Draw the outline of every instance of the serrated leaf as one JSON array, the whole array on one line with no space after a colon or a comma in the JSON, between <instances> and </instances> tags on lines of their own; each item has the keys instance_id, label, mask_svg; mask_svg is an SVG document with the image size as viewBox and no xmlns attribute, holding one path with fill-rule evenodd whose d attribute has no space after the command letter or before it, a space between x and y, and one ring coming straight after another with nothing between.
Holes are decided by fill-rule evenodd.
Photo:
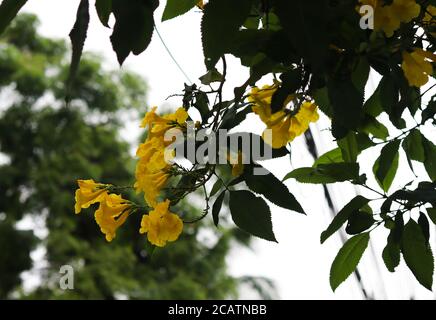
<instances>
[{"instance_id":1,"label":"serrated leaf","mask_svg":"<svg viewBox=\"0 0 436 320\"><path fill-rule=\"evenodd\" d=\"M170 20L171 19L184 14L192 9L199 1L200 0L167 0L167 1L162 17L162 21Z\"/></svg>"},{"instance_id":2,"label":"serrated leaf","mask_svg":"<svg viewBox=\"0 0 436 320\"><path fill-rule=\"evenodd\" d=\"M400 245L398 241L396 241L395 236L395 228L390 231L387 241L387 243L382 253L382 257L385 264L385 265L390 272L394 272L396 267L398 266L400 262L401 252Z\"/></svg>"},{"instance_id":3,"label":"serrated leaf","mask_svg":"<svg viewBox=\"0 0 436 320\"><path fill-rule=\"evenodd\" d=\"M112 11L112 0L96 0L95 6L96 8L97 14L101 22L105 27L109 27L108 23L110 15Z\"/></svg>"},{"instance_id":4,"label":"serrated leaf","mask_svg":"<svg viewBox=\"0 0 436 320\"><path fill-rule=\"evenodd\" d=\"M376 179L381 188L386 192L388 191L394 179L396 172L398 168L399 156L398 150L401 140L396 140L391 142L390 142L382 148L379 158L376 161L373 167L373 172Z\"/></svg>"},{"instance_id":5,"label":"serrated leaf","mask_svg":"<svg viewBox=\"0 0 436 320\"><path fill-rule=\"evenodd\" d=\"M424 149L425 155L425 157L424 166L429 176L432 181L436 181L436 146L430 141L423 136L422 137L422 141Z\"/></svg>"},{"instance_id":6,"label":"serrated leaf","mask_svg":"<svg viewBox=\"0 0 436 320\"><path fill-rule=\"evenodd\" d=\"M250 0L240 0L236 1L230 0L210 0L204 9L203 18L201 24L203 49L205 60L205 64L208 70L214 67L218 61L220 57L230 50L232 44L240 28L250 13L252 1Z\"/></svg>"},{"instance_id":7,"label":"serrated leaf","mask_svg":"<svg viewBox=\"0 0 436 320\"><path fill-rule=\"evenodd\" d=\"M286 175L283 180L284 181L290 178L293 178L300 182L304 183L321 184L326 184L340 182L357 179L359 178L359 165L356 163L331 163L329 164L320 164L316 167L299 168L294 170Z\"/></svg>"},{"instance_id":8,"label":"serrated leaf","mask_svg":"<svg viewBox=\"0 0 436 320\"><path fill-rule=\"evenodd\" d=\"M1 4L0 5L0 36L16 16L22 7L26 4L27 0L3 0Z\"/></svg>"},{"instance_id":9,"label":"serrated leaf","mask_svg":"<svg viewBox=\"0 0 436 320\"><path fill-rule=\"evenodd\" d=\"M291 194L286 186L270 172L265 175L254 175L252 170L254 169L250 168L244 171L244 178L247 185L251 190L259 194L261 194L270 201L275 204L281 207L294 211L305 214L303 209L295 197Z\"/></svg>"},{"instance_id":10,"label":"serrated leaf","mask_svg":"<svg viewBox=\"0 0 436 320\"><path fill-rule=\"evenodd\" d=\"M365 118L362 125L358 130L367 134L371 134L374 137L379 139L384 140L389 136L389 132L387 128L375 118L369 115L365 115Z\"/></svg>"},{"instance_id":11,"label":"serrated leaf","mask_svg":"<svg viewBox=\"0 0 436 320\"><path fill-rule=\"evenodd\" d=\"M369 199L359 195L355 197L337 213L333 220L325 231L321 233L321 243L323 243L332 235L341 228L341 227L348 219L353 212L358 210L368 204Z\"/></svg>"},{"instance_id":12,"label":"serrated leaf","mask_svg":"<svg viewBox=\"0 0 436 320\"><path fill-rule=\"evenodd\" d=\"M344 162L341 150L340 148L336 148L329 151L318 157L315 161L312 167L316 167L321 164L326 164Z\"/></svg>"},{"instance_id":13,"label":"serrated leaf","mask_svg":"<svg viewBox=\"0 0 436 320\"><path fill-rule=\"evenodd\" d=\"M348 219L348 222L345 231L350 235L358 234L368 229L373 225L375 221L373 217L372 213L367 210L361 209L362 210L357 210L352 212Z\"/></svg>"},{"instance_id":14,"label":"serrated leaf","mask_svg":"<svg viewBox=\"0 0 436 320\"><path fill-rule=\"evenodd\" d=\"M412 129L407 136L403 141L402 146L405 152L411 160L419 161L420 162L424 162L425 160L425 156L424 149L422 141L422 136L420 132L416 129Z\"/></svg>"},{"instance_id":15,"label":"serrated leaf","mask_svg":"<svg viewBox=\"0 0 436 320\"><path fill-rule=\"evenodd\" d=\"M427 213L433 223L436 224L436 208L426 208Z\"/></svg>"},{"instance_id":16,"label":"serrated leaf","mask_svg":"<svg viewBox=\"0 0 436 320\"><path fill-rule=\"evenodd\" d=\"M280 77L281 81L281 85L279 87L274 93L271 100L271 112L274 113L279 111L283 109L286 101L289 95L294 94L298 90L301 85L301 80L302 74L300 69L294 69L283 73Z\"/></svg>"},{"instance_id":17,"label":"serrated leaf","mask_svg":"<svg viewBox=\"0 0 436 320\"><path fill-rule=\"evenodd\" d=\"M364 103L364 107L363 108L366 114L368 114L374 117L374 118L381 114L383 112L383 108L381 103L380 94L380 83L379 86L374 92L368 100Z\"/></svg>"},{"instance_id":18,"label":"serrated leaf","mask_svg":"<svg viewBox=\"0 0 436 320\"><path fill-rule=\"evenodd\" d=\"M74 25L69 35L71 41L72 47L72 54L68 78L66 83L67 88L66 101L68 102L70 99L70 93L72 84L76 76L79 66L84 46L85 41L87 36L87 32L89 25L90 18L89 11L89 0L81 0L77 11L76 20Z\"/></svg>"},{"instance_id":19,"label":"serrated leaf","mask_svg":"<svg viewBox=\"0 0 436 320\"><path fill-rule=\"evenodd\" d=\"M325 32L327 25L326 16L318 14L318 12L324 12L326 5L325 1L316 3L309 1L297 0L291 1L275 1L275 13L278 17L281 25L286 33L288 40L301 57L304 57L306 63L312 66L312 70L317 70L325 67L325 61L327 57L329 41L327 32Z\"/></svg>"},{"instance_id":20,"label":"serrated leaf","mask_svg":"<svg viewBox=\"0 0 436 320\"><path fill-rule=\"evenodd\" d=\"M217 198L214 203L212 209L212 215L215 226L218 226L219 222L219 214L221 210L223 201L225 196L226 190L224 190Z\"/></svg>"},{"instance_id":21,"label":"serrated leaf","mask_svg":"<svg viewBox=\"0 0 436 320\"><path fill-rule=\"evenodd\" d=\"M427 218L424 213L420 212L420 214L418 220L418 224L421 228L423 234L427 244L429 243L430 235L430 227L429 222Z\"/></svg>"},{"instance_id":22,"label":"serrated leaf","mask_svg":"<svg viewBox=\"0 0 436 320\"><path fill-rule=\"evenodd\" d=\"M349 239L339 251L337 255L332 264L330 274L330 285L333 291L335 291L339 285L347 279L356 268L362 256L368 245L370 237L368 233L363 233L353 237Z\"/></svg>"},{"instance_id":23,"label":"serrated leaf","mask_svg":"<svg viewBox=\"0 0 436 320\"><path fill-rule=\"evenodd\" d=\"M342 153L342 156L345 162L356 162L358 154L360 153L357 140L356 133L352 132L349 132L344 138L338 140L338 145Z\"/></svg>"},{"instance_id":24,"label":"serrated leaf","mask_svg":"<svg viewBox=\"0 0 436 320\"><path fill-rule=\"evenodd\" d=\"M369 77L370 67L366 58L365 57L361 57L358 62L355 69L353 71L351 77L352 82L354 85L356 89L357 89L364 95L365 86Z\"/></svg>"},{"instance_id":25,"label":"serrated leaf","mask_svg":"<svg viewBox=\"0 0 436 320\"><path fill-rule=\"evenodd\" d=\"M141 1L143 0L130 0L127 6L124 0L112 0L112 11L116 20L111 38L112 46L117 55L118 61L121 66L130 53L137 55L144 51L148 46L152 37L154 26L154 21L153 14L158 5L159 1L155 0Z\"/></svg>"},{"instance_id":26,"label":"serrated leaf","mask_svg":"<svg viewBox=\"0 0 436 320\"><path fill-rule=\"evenodd\" d=\"M272 229L271 214L269 207L263 199L246 190L242 190L238 191L230 191L230 209L233 220L238 227L247 232L253 235L266 240L277 242Z\"/></svg>"},{"instance_id":27,"label":"serrated leaf","mask_svg":"<svg viewBox=\"0 0 436 320\"><path fill-rule=\"evenodd\" d=\"M433 282L434 262L433 255L430 247L427 243L424 235L419 225L412 219L405 225L402 238L402 251L405 262L420 284L429 290L431 290Z\"/></svg>"},{"instance_id":28,"label":"serrated leaf","mask_svg":"<svg viewBox=\"0 0 436 320\"><path fill-rule=\"evenodd\" d=\"M354 130L358 128L363 118L363 104L364 98L363 93L358 90L350 79L344 79L338 80L334 79L330 79L328 83L328 88L329 100L331 103L333 111L332 125L338 125L349 130ZM336 134L335 138L340 138Z\"/></svg>"},{"instance_id":29,"label":"serrated leaf","mask_svg":"<svg viewBox=\"0 0 436 320\"><path fill-rule=\"evenodd\" d=\"M322 87L324 88L318 89L314 92L313 97L315 101L316 104L325 115L331 118L333 116L333 112L331 104L328 96L328 92L327 87Z\"/></svg>"},{"instance_id":30,"label":"serrated leaf","mask_svg":"<svg viewBox=\"0 0 436 320\"><path fill-rule=\"evenodd\" d=\"M209 196L211 197L215 195L221 188L223 185L223 183L221 179L218 179L214 184L212 188Z\"/></svg>"}]
</instances>

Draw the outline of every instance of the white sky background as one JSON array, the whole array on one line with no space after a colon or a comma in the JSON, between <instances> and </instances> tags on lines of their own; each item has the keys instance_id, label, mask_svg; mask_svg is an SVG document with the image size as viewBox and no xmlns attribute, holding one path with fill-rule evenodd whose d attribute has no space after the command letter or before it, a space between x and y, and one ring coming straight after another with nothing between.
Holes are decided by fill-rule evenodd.
<instances>
[{"instance_id":1,"label":"white sky background","mask_svg":"<svg viewBox=\"0 0 436 320\"><path fill-rule=\"evenodd\" d=\"M333 293L329 286L329 275L330 265L341 245L339 238L336 234L324 244L320 245L319 238L320 234L330 222L331 218L320 186L296 184L290 181L286 184L301 203L308 215L304 216L272 206L274 231L279 244L259 240L255 240L253 250L235 248L228 260L231 272L235 275L252 275L265 276L274 280L278 288L280 297L284 299L361 299L362 295L352 276ZM371 233L377 261L368 249L359 265L365 287L369 294L378 299L433 299L435 295L418 285L411 272L406 269L403 260L396 273L392 274L387 271L381 259L381 255L387 234L382 228ZM148 94L148 101L144 102L144 107L155 105L175 108L182 104L176 97L165 102L166 97L175 93L180 93L186 80L168 55L156 34L149 47L141 56L129 56L123 68L127 68L138 73L146 79L149 87ZM183 16L161 24L160 19L165 2L161 0L161 4L155 16L158 28L166 43L191 80L198 83L197 78L205 73L200 36L200 25L201 13L196 9ZM37 14L41 22L40 33L46 36L68 39L68 35L74 22L79 0L29 0L25 7L25 11ZM115 54L112 50L109 38L111 31L101 25L95 13L93 0L91 2L91 22L85 47L85 51L93 51L102 54L109 68L118 68ZM300 137L292 143L292 167L287 157L269 162L264 165L280 179L293 168L312 165L312 160L305 147L304 140ZM240 67L238 59L229 58L227 93L229 98L234 87L242 84L247 77L248 71ZM322 131L320 136L316 129L323 130L330 126L324 117L313 127L320 154L333 148L332 138L328 131ZM355 195L355 188L349 184L344 184L339 187L335 186L332 191L337 207L340 208ZM376 151L360 156L361 172L367 172L370 185L377 186L371 177L372 166L378 155ZM414 178L404 161L400 163L405 168L394 182L392 189L402 185ZM255 116L250 116L243 124L244 129L260 133L264 126ZM122 132L124 137L132 142L136 141L139 123L133 123ZM426 135L434 141L436 131L432 128L426 131ZM418 171L421 176L427 177L421 166ZM434 231L431 242L435 244ZM363 194L375 198L373 194Z\"/></svg>"}]
</instances>

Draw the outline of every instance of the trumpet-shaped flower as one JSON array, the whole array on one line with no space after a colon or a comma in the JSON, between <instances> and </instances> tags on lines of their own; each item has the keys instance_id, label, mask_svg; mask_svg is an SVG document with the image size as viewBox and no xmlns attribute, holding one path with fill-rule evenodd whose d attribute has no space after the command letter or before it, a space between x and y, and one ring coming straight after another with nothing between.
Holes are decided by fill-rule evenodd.
<instances>
[{"instance_id":1,"label":"trumpet-shaped flower","mask_svg":"<svg viewBox=\"0 0 436 320\"><path fill-rule=\"evenodd\" d=\"M436 62L436 55L430 52L419 49L414 49L412 53L407 52L403 52L402 56L403 56L402 68L405 76L410 86L420 87L424 85L428 82L428 78L433 72L432 62Z\"/></svg>"},{"instance_id":2,"label":"trumpet-shaped flower","mask_svg":"<svg viewBox=\"0 0 436 320\"><path fill-rule=\"evenodd\" d=\"M319 117L317 111L317 107L314 103L308 102L303 102L300 107L297 113L294 116L290 111L285 109L286 105L294 98L293 94L288 96L281 110L273 114L271 108L271 102L273 94L279 85L275 84L271 86L265 86L261 89L253 88L248 100L254 104L252 108L253 112L257 114L260 118L267 126L267 128L262 135L265 141L274 148L281 148L298 136L305 132L309 127L309 123L317 121Z\"/></svg>"},{"instance_id":3,"label":"trumpet-shaped flower","mask_svg":"<svg viewBox=\"0 0 436 320\"><path fill-rule=\"evenodd\" d=\"M131 205L124 199L119 195L113 194L109 194L104 197L95 213L95 219L105 237L108 242L112 241L116 235L116 231L126 220L130 212Z\"/></svg>"},{"instance_id":4,"label":"trumpet-shaped flower","mask_svg":"<svg viewBox=\"0 0 436 320\"><path fill-rule=\"evenodd\" d=\"M155 206L154 210L150 211L148 215L144 215L142 218L140 232L142 234L147 233L148 241L154 245L161 247L165 246L167 242L169 242L177 240L183 229L183 222L177 215L169 211L169 207L170 201L167 199L166 201L159 203Z\"/></svg>"},{"instance_id":5,"label":"trumpet-shaped flower","mask_svg":"<svg viewBox=\"0 0 436 320\"><path fill-rule=\"evenodd\" d=\"M76 190L75 195L75 212L76 214L80 213L82 208L84 209L95 203L100 202L107 194L107 190L104 188L108 185L94 182L94 180L90 179L88 180L78 180L79 189Z\"/></svg>"}]
</instances>

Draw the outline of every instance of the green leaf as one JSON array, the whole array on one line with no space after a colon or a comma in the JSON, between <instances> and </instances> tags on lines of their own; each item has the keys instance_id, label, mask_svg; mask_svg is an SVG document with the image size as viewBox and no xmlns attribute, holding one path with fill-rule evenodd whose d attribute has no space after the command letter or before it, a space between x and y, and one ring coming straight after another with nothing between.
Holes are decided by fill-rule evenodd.
<instances>
[{"instance_id":1,"label":"green leaf","mask_svg":"<svg viewBox=\"0 0 436 320\"><path fill-rule=\"evenodd\" d=\"M316 160L313 165L313 167L316 167L321 164L326 164L344 162L342 155L341 149L340 148L336 148L327 152L320 156Z\"/></svg>"},{"instance_id":2,"label":"green leaf","mask_svg":"<svg viewBox=\"0 0 436 320\"><path fill-rule=\"evenodd\" d=\"M325 12L326 6L326 2L316 2L301 0L295 0L291 1L275 1L275 11L285 32L289 41L298 54L306 60L304 62L312 66L312 70L317 70L325 67L325 61L327 57L329 41L327 32L326 32L327 23L325 15L320 15L319 12Z\"/></svg>"},{"instance_id":3,"label":"green leaf","mask_svg":"<svg viewBox=\"0 0 436 320\"><path fill-rule=\"evenodd\" d=\"M381 103L380 92L380 83L379 86L374 92L368 100L364 103L364 107L363 108L366 114L368 114L374 117L374 118L381 114L383 112L383 108Z\"/></svg>"},{"instance_id":4,"label":"green leaf","mask_svg":"<svg viewBox=\"0 0 436 320\"><path fill-rule=\"evenodd\" d=\"M329 100L330 100L333 110L332 127L336 124L347 129L352 130L357 129L363 118L363 112L362 110L364 98L363 93L358 90L350 79L344 79L338 80L334 79L330 79L328 83ZM341 138L336 136L335 136L337 138Z\"/></svg>"},{"instance_id":5,"label":"green leaf","mask_svg":"<svg viewBox=\"0 0 436 320\"><path fill-rule=\"evenodd\" d=\"M162 21L170 20L171 19L184 14L193 8L199 1L200 0L167 0L167 1L162 17Z\"/></svg>"},{"instance_id":6,"label":"green leaf","mask_svg":"<svg viewBox=\"0 0 436 320\"><path fill-rule=\"evenodd\" d=\"M370 237L369 233L363 233L353 237L349 239L339 251L337 255L332 264L330 274L330 285L333 291L343 282L354 272L362 256L368 245Z\"/></svg>"},{"instance_id":7,"label":"green leaf","mask_svg":"<svg viewBox=\"0 0 436 320\"><path fill-rule=\"evenodd\" d=\"M400 262L401 250L400 244L395 238L395 227L391 230L387 239L387 243L382 253L382 257L385 264L385 265L390 272L394 272L396 267L398 266Z\"/></svg>"},{"instance_id":8,"label":"green leaf","mask_svg":"<svg viewBox=\"0 0 436 320\"><path fill-rule=\"evenodd\" d=\"M435 119L436 111L436 95L433 95L432 99L431 100L428 104L426 108L422 111L422 123L424 123L428 120L431 119Z\"/></svg>"},{"instance_id":9,"label":"green leaf","mask_svg":"<svg viewBox=\"0 0 436 320\"><path fill-rule=\"evenodd\" d=\"M244 23L250 12L252 1L250 0L240 0L236 1L230 0L210 0L204 9L203 19L201 23L202 39L205 63L208 70L212 69L216 64L221 56L222 56L229 51L238 32L241 25Z\"/></svg>"},{"instance_id":10,"label":"green leaf","mask_svg":"<svg viewBox=\"0 0 436 320\"><path fill-rule=\"evenodd\" d=\"M362 125L359 129L359 131L369 134L370 134L374 137L379 139L384 140L389 136L389 132L387 128L381 123L378 120L371 116L366 114Z\"/></svg>"},{"instance_id":11,"label":"green leaf","mask_svg":"<svg viewBox=\"0 0 436 320\"><path fill-rule=\"evenodd\" d=\"M404 111L405 105L400 104L400 96L397 76L394 71L392 74L385 75L381 80L379 85L380 91L379 90L381 104L384 110L389 116L390 121L398 128L401 129L405 127L405 121L401 117L402 112Z\"/></svg>"},{"instance_id":12,"label":"green leaf","mask_svg":"<svg viewBox=\"0 0 436 320\"><path fill-rule=\"evenodd\" d=\"M398 150L401 140L396 140L391 142L390 142L382 148L379 158L376 161L373 167L373 171L377 181L381 188L386 192L388 191L394 179L396 172L398 168L399 156Z\"/></svg>"},{"instance_id":13,"label":"green leaf","mask_svg":"<svg viewBox=\"0 0 436 320\"><path fill-rule=\"evenodd\" d=\"M209 105L209 100L207 94L203 92L196 92L195 97L194 107L199 111L203 121L205 121L209 118L210 114Z\"/></svg>"},{"instance_id":14,"label":"green leaf","mask_svg":"<svg viewBox=\"0 0 436 320\"><path fill-rule=\"evenodd\" d=\"M419 218L418 219L418 223L421 228L423 234L426 240L427 245L429 243L430 235L430 227L429 222L427 218L424 213L420 212Z\"/></svg>"},{"instance_id":15,"label":"green leaf","mask_svg":"<svg viewBox=\"0 0 436 320\"><path fill-rule=\"evenodd\" d=\"M424 165L427 172L431 180L434 181L436 180L436 146L430 141L423 136L422 137L422 141L424 149L425 154L425 158Z\"/></svg>"},{"instance_id":16,"label":"green leaf","mask_svg":"<svg viewBox=\"0 0 436 320\"><path fill-rule=\"evenodd\" d=\"M369 199L359 195L354 198L338 212L338 213L325 231L321 233L321 244L325 242L328 238L341 228L341 227L348 219L353 212L358 210L368 204Z\"/></svg>"},{"instance_id":17,"label":"green leaf","mask_svg":"<svg viewBox=\"0 0 436 320\"><path fill-rule=\"evenodd\" d=\"M358 62L355 69L353 71L351 76L352 82L357 89L364 95L364 92L367 81L369 76L370 68L370 67L366 58L365 57L361 57Z\"/></svg>"},{"instance_id":18,"label":"green leaf","mask_svg":"<svg viewBox=\"0 0 436 320\"><path fill-rule=\"evenodd\" d=\"M352 212L348 219L348 222L345 230L346 230L347 234L354 235L354 234L358 234L368 229L373 225L375 221L372 214L372 210L368 210L367 208L364 208L360 210L356 210Z\"/></svg>"},{"instance_id":19,"label":"green leaf","mask_svg":"<svg viewBox=\"0 0 436 320\"><path fill-rule=\"evenodd\" d=\"M270 201L275 204L281 207L294 211L305 214L304 210L294 196L289 191L287 187L278 179L271 173L269 172L265 175L253 175L253 168L247 168L244 172L244 178L247 185L251 190L266 197Z\"/></svg>"},{"instance_id":20,"label":"green leaf","mask_svg":"<svg viewBox=\"0 0 436 320\"><path fill-rule=\"evenodd\" d=\"M294 170L286 175L283 180L284 181L290 178L293 178L300 182L304 183L321 184L325 184L357 179L359 178L359 165L356 163L332 163L328 164L320 164L316 167L299 168Z\"/></svg>"},{"instance_id":21,"label":"green leaf","mask_svg":"<svg viewBox=\"0 0 436 320\"><path fill-rule=\"evenodd\" d=\"M402 146L405 152L410 159L415 161L424 162L425 160L425 156L424 149L422 141L422 136L418 129L414 129L410 131L410 132L407 136L403 141Z\"/></svg>"},{"instance_id":22,"label":"green leaf","mask_svg":"<svg viewBox=\"0 0 436 320\"><path fill-rule=\"evenodd\" d=\"M207 85L208 85L214 82L220 82L223 80L223 76L222 74L218 72L216 68L213 68L210 70L205 74L199 78L202 84Z\"/></svg>"},{"instance_id":23,"label":"green leaf","mask_svg":"<svg viewBox=\"0 0 436 320\"><path fill-rule=\"evenodd\" d=\"M112 11L112 0L96 0L95 7L96 5L96 10L99 18L101 22L105 27L109 27L108 23L110 15Z\"/></svg>"},{"instance_id":24,"label":"green leaf","mask_svg":"<svg viewBox=\"0 0 436 320\"><path fill-rule=\"evenodd\" d=\"M342 154L342 156L345 162L356 162L358 154L360 153L357 141L356 135L354 132L350 132L343 138L338 140L338 145L341 150Z\"/></svg>"},{"instance_id":25,"label":"green leaf","mask_svg":"<svg viewBox=\"0 0 436 320\"><path fill-rule=\"evenodd\" d=\"M328 92L327 87L322 87L324 88L318 89L316 90L313 95L315 102L323 113L329 117L331 118L333 116L333 112L331 104L328 96Z\"/></svg>"},{"instance_id":26,"label":"green leaf","mask_svg":"<svg viewBox=\"0 0 436 320\"><path fill-rule=\"evenodd\" d=\"M221 179L218 179L214 184L209 195L211 197L215 195L221 188L223 185L223 183Z\"/></svg>"},{"instance_id":27,"label":"green leaf","mask_svg":"<svg viewBox=\"0 0 436 320\"><path fill-rule=\"evenodd\" d=\"M90 18L89 11L89 0L81 0L77 11L76 20L74 25L69 35L72 45L72 55L68 78L67 81L67 90L66 101L69 102L70 98L72 84L76 76L79 66L84 46L85 41L87 36L87 32L89 25Z\"/></svg>"},{"instance_id":28,"label":"green leaf","mask_svg":"<svg viewBox=\"0 0 436 320\"><path fill-rule=\"evenodd\" d=\"M3 0L1 4L0 5L0 36L8 26L10 23L16 16L21 8L26 4L27 0Z\"/></svg>"},{"instance_id":29,"label":"green leaf","mask_svg":"<svg viewBox=\"0 0 436 320\"><path fill-rule=\"evenodd\" d=\"M219 214L221 210L222 204L225 196L226 190L224 190L217 198L214 203L212 209L212 215L215 226L218 226L219 222Z\"/></svg>"},{"instance_id":30,"label":"green leaf","mask_svg":"<svg viewBox=\"0 0 436 320\"><path fill-rule=\"evenodd\" d=\"M284 73L280 76L281 82L280 86L274 93L271 100L271 109L272 113L278 112L284 108L284 105L289 95L293 94L301 87L302 83L301 84L302 78L302 74L300 69L295 69Z\"/></svg>"},{"instance_id":31,"label":"green leaf","mask_svg":"<svg viewBox=\"0 0 436 320\"><path fill-rule=\"evenodd\" d=\"M230 209L233 220L238 227L247 232L253 235L266 240L277 242L272 229L271 214L269 207L263 199L246 190L239 191L230 191Z\"/></svg>"},{"instance_id":32,"label":"green leaf","mask_svg":"<svg viewBox=\"0 0 436 320\"><path fill-rule=\"evenodd\" d=\"M144 51L148 46L152 37L154 25L154 21L153 14L158 5L159 1L155 0L141 1L143 0L130 0L128 5L126 5L125 0L113 0L112 11L116 20L111 38L112 46L117 55L118 61L121 66L130 53L137 55Z\"/></svg>"},{"instance_id":33,"label":"green leaf","mask_svg":"<svg viewBox=\"0 0 436 320\"><path fill-rule=\"evenodd\" d=\"M427 213L433 223L436 224L436 208L426 208Z\"/></svg>"},{"instance_id":34,"label":"green leaf","mask_svg":"<svg viewBox=\"0 0 436 320\"><path fill-rule=\"evenodd\" d=\"M432 252L430 247L427 243L421 228L416 222L411 219L405 226L402 239L402 251L405 262L420 284L429 290L431 290L433 282L434 261Z\"/></svg>"}]
</instances>

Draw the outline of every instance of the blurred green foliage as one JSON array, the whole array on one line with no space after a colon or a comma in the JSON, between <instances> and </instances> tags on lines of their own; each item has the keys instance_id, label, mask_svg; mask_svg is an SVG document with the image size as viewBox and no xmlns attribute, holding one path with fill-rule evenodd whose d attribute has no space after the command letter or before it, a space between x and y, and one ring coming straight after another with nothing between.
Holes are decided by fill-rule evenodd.
<instances>
[{"instance_id":1,"label":"blurred green foliage","mask_svg":"<svg viewBox=\"0 0 436 320\"><path fill-rule=\"evenodd\" d=\"M239 283L249 284L266 297L269 291L264 289L272 284L268 281L247 277L238 279L228 274L226 260L232 240L249 246L249 236L239 230L216 231L207 223L187 225L180 240L165 249L155 251L151 260L147 250L145 237L139 234L140 216L132 216L112 243L106 243L92 216L92 208L75 217L74 208L75 179L88 177L118 185L129 185L133 179L134 159L129 152L130 146L120 138L119 131L123 124L120 110L131 110L136 116L145 109L146 85L137 75L127 72L112 72L103 68L100 57L88 54L83 58L72 88L72 99L67 107L64 102L69 60L67 47L63 41L48 39L37 34L38 21L35 16L25 14L17 17L0 39L0 153L5 160L0 163L0 298L17 297L33 299L111 299L123 297L133 299L216 299L237 297ZM31 251L39 246L46 249L46 265L36 272L42 283L30 293L22 290L21 272L32 269ZM45 237L36 237L32 231L17 230L17 223L26 217L42 219L48 232ZM73 266L75 270L74 290L59 290L59 267L66 264ZM180 204L183 211L193 216L201 215L201 210L186 202ZM203 241L203 233L209 241Z\"/></svg>"}]
</instances>

